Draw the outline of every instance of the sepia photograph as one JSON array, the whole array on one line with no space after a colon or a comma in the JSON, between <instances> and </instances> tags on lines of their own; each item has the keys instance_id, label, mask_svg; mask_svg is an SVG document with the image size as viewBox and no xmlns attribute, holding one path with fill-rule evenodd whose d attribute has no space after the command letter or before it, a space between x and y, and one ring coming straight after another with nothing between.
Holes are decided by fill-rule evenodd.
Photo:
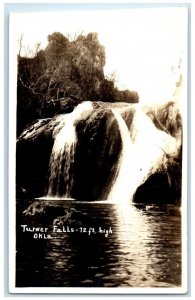
<instances>
[{"instance_id":1,"label":"sepia photograph","mask_svg":"<svg viewBox=\"0 0 195 300\"><path fill-rule=\"evenodd\" d=\"M10 169L9 214L10 218L9 251L9 293L75 293L166 294L187 293L187 168L186 155L187 151L188 63L188 9L182 5L162 7L138 7L95 9L66 9L59 11L9 13L9 52L10 158Z\"/></svg>"}]
</instances>

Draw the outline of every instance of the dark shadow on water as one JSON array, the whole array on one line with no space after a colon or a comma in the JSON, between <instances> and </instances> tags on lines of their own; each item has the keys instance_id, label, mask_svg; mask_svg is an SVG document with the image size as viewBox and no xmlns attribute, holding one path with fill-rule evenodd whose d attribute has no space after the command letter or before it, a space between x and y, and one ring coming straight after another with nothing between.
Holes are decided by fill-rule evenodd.
<instances>
[{"instance_id":1,"label":"dark shadow on water","mask_svg":"<svg viewBox=\"0 0 195 300\"><path fill-rule=\"evenodd\" d=\"M17 203L17 224L16 287L23 287L173 287L181 285L181 218L179 209L175 206L167 205L162 207L155 205L136 205L126 204L122 205L103 203L93 203L69 201L57 201L41 203L44 207L39 214L29 215L22 214L30 205L29 200ZM21 225L26 225L31 228L35 227L47 228L46 232L40 232L39 238L32 237L38 232L25 231Z\"/></svg>"}]
</instances>

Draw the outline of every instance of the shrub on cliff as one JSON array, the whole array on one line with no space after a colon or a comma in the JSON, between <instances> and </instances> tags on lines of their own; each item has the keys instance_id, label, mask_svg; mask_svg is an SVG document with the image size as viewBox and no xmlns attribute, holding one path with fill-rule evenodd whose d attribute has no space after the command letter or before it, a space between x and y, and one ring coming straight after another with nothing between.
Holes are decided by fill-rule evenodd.
<instances>
[{"instance_id":1,"label":"shrub on cliff","mask_svg":"<svg viewBox=\"0 0 195 300\"><path fill-rule=\"evenodd\" d=\"M104 77L104 67L106 59L104 47L99 42L97 33L90 33L86 36L82 34L72 40L58 32L55 32L48 36L48 45L44 50L40 50L38 45L37 50L33 57L22 57L19 51L18 61L17 96L17 104L18 134L31 122L38 118L48 117L47 111L50 111L49 116L51 116L51 106L56 102L55 106L59 106L61 98L75 98L79 101L83 101L88 100L92 101L123 102L138 102L138 93L129 91L119 91L115 86L114 78L109 79ZM54 109L53 116L59 111Z\"/></svg>"}]
</instances>

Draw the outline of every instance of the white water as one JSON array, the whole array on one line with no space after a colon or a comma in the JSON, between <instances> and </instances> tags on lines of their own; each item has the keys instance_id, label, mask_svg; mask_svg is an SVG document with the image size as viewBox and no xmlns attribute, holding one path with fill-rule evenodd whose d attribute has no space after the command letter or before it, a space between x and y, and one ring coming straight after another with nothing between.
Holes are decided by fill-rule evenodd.
<instances>
[{"instance_id":1,"label":"white water","mask_svg":"<svg viewBox=\"0 0 195 300\"><path fill-rule=\"evenodd\" d=\"M122 141L122 149L119 160L112 188L108 197L108 201L115 202L126 202L130 197L130 180L129 175L130 177L131 173L129 169L131 167L132 163L132 146L133 148L132 142L130 137L130 133L127 126L125 122L121 116L120 113L115 110L112 110L113 113L118 123Z\"/></svg>"},{"instance_id":2,"label":"white water","mask_svg":"<svg viewBox=\"0 0 195 300\"><path fill-rule=\"evenodd\" d=\"M57 130L61 127L60 131L56 134L54 143L50 159L50 164L49 166L50 170L49 183L49 187L47 197L56 197L71 198L71 193L74 181L74 167L75 149L77 141L77 138L75 126L75 121L82 118L87 113L93 109L92 102L87 101L80 104L76 107L72 113L67 114L60 116L60 123Z\"/></svg>"},{"instance_id":3,"label":"white water","mask_svg":"<svg viewBox=\"0 0 195 300\"><path fill-rule=\"evenodd\" d=\"M131 137L127 126L120 113L113 110L113 112L118 123L122 141L122 149L119 160L115 179L108 198L108 201L119 203L131 201L136 190L140 185L144 183L149 176L166 165L166 154L173 155L177 148L176 140L167 134L157 129L149 118L142 112L138 109L135 114L131 130Z\"/></svg>"},{"instance_id":4,"label":"white water","mask_svg":"<svg viewBox=\"0 0 195 300\"><path fill-rule=\"evenodd\" d=\"M131 127L130 132L127 126L121 115L123 113L114 108L112 111L118 124L122 142L122 148L119 159L115 176L110 192L107 198L108 201L113 203L126 203L132 200L137 188L146 181L150 175L166 166L166 154L173 155L176 150L176 140L167 134L157 129L149 118L137 107ZM77 141L77 137L75 127L75 121L81 119L93 109L92 102L84 102L76 107L72 113L60 116L60 123L54 131L55 139L50 159L50 166L49 187L48 192L46 197L55 199L63 198L68 199L72 199L72 190L74 182L74 166L75 152Z\"/></svg>"}]
</instances>

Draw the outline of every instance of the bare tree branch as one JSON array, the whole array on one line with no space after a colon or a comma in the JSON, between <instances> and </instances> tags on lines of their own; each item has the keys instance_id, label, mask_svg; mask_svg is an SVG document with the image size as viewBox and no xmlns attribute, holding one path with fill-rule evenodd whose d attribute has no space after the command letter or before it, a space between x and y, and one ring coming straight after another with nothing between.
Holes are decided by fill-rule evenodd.
<instances>
[{"instance_id":1,"label":"bare tree branch","mask_svg":"<svg viewBox=\"0 0 195 300\"><path fill-rule=\"evenodd\" d=\"M19 47L18 56L21 56L21 54L23 46L23 38L24 34L23 32L18 42L19 43Z\"/></svg>"}]
</instances>

